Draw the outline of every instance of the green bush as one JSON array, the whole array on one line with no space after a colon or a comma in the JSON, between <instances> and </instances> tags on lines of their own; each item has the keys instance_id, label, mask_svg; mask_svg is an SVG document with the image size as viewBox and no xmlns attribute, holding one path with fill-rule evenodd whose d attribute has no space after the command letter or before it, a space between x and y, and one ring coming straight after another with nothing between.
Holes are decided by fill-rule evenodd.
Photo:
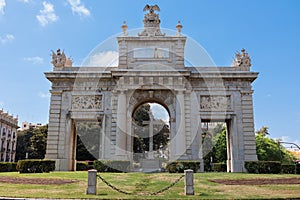
<instances>
[{"instance_id":1,"label":"green bush","mask_svg":"<svg viewBox=\"0 0 300 200\"><path fill-rule=\"evenodd\" d=\"M95 169L99 172L125 172L129 171L130 165L130 161L116 160L95 160L94 163L94 169Z\"/></svg>"},{"instance_id":2,"label":"green bush","mask_svg":"<svg viewBox=\"0 0 300 200\"><path fill-rule=\"evenodd\" d=\"M245 167L249 174L250 173L254 173L258 174L259 172L259 161L246 161L245 163Z\"/></svg>"},{"instance_id":3,"label":"green bush","mask_svg":"<svg viewBox=\"0 0 300 200\"><path fill-rule=\"evenodd\" d=\"M281 163L278 161L260 161L259 164L259 173L262 174L279 174L281 171Z\"/></svg>"},{"instance_id":4,"label":"green bush","mask_svg":"<svg viewBox=\"0 0 300 200\"><path fill-rule=\"evenodd\" d=\"M17 164L17 170L21 173L41 173L53 171L55 170L55 161L51 160L45 160L33 159L30 159L26 160L19 160Z\"/></svg>"},{"instance_id":5,"label":"green bush","mask_svg":"<svg viewBox=\"0 0 300 200\"><path fill-rule=\"evenodd\" d=\"M17 171L16 168L16 163L10 162L0 162L0 172L13 172Z\"/></svg>"},{"instance_id":6,"label":"green bush","mask_svg":"<svg viewBox=\"0 0 300 200\"><path fill-rule=\"evenodd\" d=\"M84 161L81 162L77 161L76 164L76 171L85 171L89 169L88 162L84 162Z\"/></svg>"},{"instance_id":7,"label":"green bush","mask_svg":"<svg viewBox=\"0 0 300 200\"><path fill-rule=\"evenodd\" d=\"M286 174L295 174L296 172L296 165L294 164L282 164L281 167L281 173Z\"/></svg>"},{"instance_id":8,"label":"green bush","mask_svg":"<svg viewBox=\"0 0 300 200\"><path fill-rule=\"evenodd\" d=\"M226 172L227 170L227 164L223 163L213 163L213 171L216 172Z\"/></svg>"},{"instance_id":9,"label":"green bush","mask_svg":"<svg viewBox=\"0 0 300 200\"><path fill-rule=\"evenodd\" d=\"M281 163L278 161L246 161L245 164L245 168L247 169L248 173L252 173L267 174L279 174L281 171Z\"/></svg>"},{"instance_id":10,"label":"green bush","mask_svg":"<svg viewBox=\"0 0 300 200\"><path fill-rule=\"evenodd\" d=\"M190 169L196 172L200 169L200 162L198 161L175 161L167 164L166 170L170 173L183 173L184 171L185 170Z\"/></svg>"}]
</instances>

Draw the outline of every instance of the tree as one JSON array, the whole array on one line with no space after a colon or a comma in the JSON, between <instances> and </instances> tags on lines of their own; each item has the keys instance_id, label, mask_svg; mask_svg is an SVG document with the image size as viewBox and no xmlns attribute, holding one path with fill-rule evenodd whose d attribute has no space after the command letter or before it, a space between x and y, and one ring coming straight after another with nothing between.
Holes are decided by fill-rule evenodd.
<instances>
[{"instance_id":1,"label":"tree","mask_svg":"<svg viewBox=\"0 0 300 200\"><path fill-rule=\"evenodd\" d=\"M77 140L76 153L76 160L84 161L87 160L96 160L99 156L101 130L101 126L99 122L77 122L76 125Z\"/></svg>"},{"instance_id":2,"label":"tree","mask_svg":"<svg viewBox=\"0 0 300 200\"><path fill-rule=\"evenodd\" d=\"M46 151L47 139L48 129L48 125L44 125L46 126L42 126L33 130L33 134L30 139L31 159L32 158L38 159L42 159L45 157Z\"/></svg>"},{"instance_id":3,"label":"tree","mask_svg":"<svg viewBox=\"0 0 300 200\"><path fill-rule=\"evenodd\" d=\"M49 125L45 125L34 129L32 128L27 129L29 130L18 131L17 136L18 136L17 141L16 156L16 160L26 159L26 153L28 153L28 158L35 159L42 159L45 157L47 140L48 126Z\"/></svg>"},{"instance_id":4,"label":"tree","mask_svg":"<svg viewBox=\"0 0 300 200\"><path fill-rule=\"evenodd\" d=\"M226 163L227 159L227 148L226 131L226 127L223 127L221 131L221 132L218 137L213 137L214 141L213 141L215 145L214 146L214 157L213 159L215 163Z\"/></svg>"},{"instance_id":5,"label":"tree","mask_svg":"<svg viewBox=\"0 0 300 200\"><path fill-rule=\"evenodd\" d=\"M202 145L204 163L205 171L211 171L212 169L212 162L215 163L226 163L227 157L227 153L226 132L226 125L225 127L223 123L218 123L211 131L205 130L203 130L202 137L203 144Z\"/></svg>"},{"instance_id":6,"label":"tree","mask_svg":"<svg viewBox=\"0 0 300 200\"><path fill-rule=\"evenodd\" d=\"M265 126L262 126L261 129L256 132L257 135L260 135L264 137L267 135L269 135L269 131L268 130L269 128Z\"/></svg>"},{"instance_id":7,"label":"tree","mask_svg":"<svg viewBox=\"0 0 300 200\"><path fill-rule=\"evenodd\" d=\"M286 148L273 139L272 138L268 138L267 135L269 135L268 127L264 126L260 129L260 130L256 132L256 149L258 157L258 160L263 161L280 161L283 163L293 163L296 159L291 153L286 150Z\"/></svg>"},{"instance_id":8,"label":"tree","mask_svg":"<svg viewBox=\"0 0 300 200\"><path fill-rule=\"evenodd\" d=\"M150 119L149 112L150 114L150 104L146 103L138 107L136 111L134 112L133 116L134 126L134 130L135 136L133 142L134 140L133 151L135 153L143 153L149 149L149 136L148 138L149 131L146 124L143 124L144 121L149 121ZM169 138L169 127L164 121L157 119L155 119L156 122L159 121L161 122L162 126L154 126L154 130L153 131L155 135L153 137L153 149L154 151L158 150L162 147L164 147L168 144Z\"/></svg>"}]
</instances>

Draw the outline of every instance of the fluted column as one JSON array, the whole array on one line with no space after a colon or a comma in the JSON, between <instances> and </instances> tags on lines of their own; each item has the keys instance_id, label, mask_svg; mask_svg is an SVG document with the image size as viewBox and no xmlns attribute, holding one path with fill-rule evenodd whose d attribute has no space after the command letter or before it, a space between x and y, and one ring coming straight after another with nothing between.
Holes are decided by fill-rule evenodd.
<instances>
[{"instance_id":1,"label":"fluted column","mask_svg":"<svg viewBox=\"0 0 300 200\"><path fill-rule=\"evenodd\" d=\"M126 114L127 109L126 105L126 95L124 91L125 90L123 90L118 93L118 97L117 120L117 125L116 144L116 155L119 156L125 155L126 147L126 132L127 128L126 123L127 123Z\"/></svg>"}]
</instances>

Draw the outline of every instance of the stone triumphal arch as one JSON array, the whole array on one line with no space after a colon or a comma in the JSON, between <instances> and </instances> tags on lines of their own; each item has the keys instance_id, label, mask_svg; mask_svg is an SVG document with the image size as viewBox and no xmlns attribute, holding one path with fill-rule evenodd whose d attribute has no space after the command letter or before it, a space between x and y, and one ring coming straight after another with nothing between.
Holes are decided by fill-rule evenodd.
<instances>
[{"instance_id":1,"label":"stone triumphal arch","mask_svg":"<svg viewBox=\"0 0 300 200\"><path fill-rule=\"evenodd\" d=\"M76 122L89 121L99 122L101 129L99 133L99 152L96 159L111 160L132 160L132 114L137 107L145 102L157 102L166 108L170 117L170 149L169 160L197 160L203 163L202 142L202 132L200 124L204 122L225 122L227 126L228 171L235 172L245 172L244 162L257 160L254 127L252 93L252 82L257 78L258 73L250 71L251 62L249 56L244 49L240 52L236 53L234 63L229 67L207 67L199 66L189 67L185 66L185 45L187 38L181 34L182 25L178 22L176 35L167 35L161 31L158 6L145 6L146 13L143 20L144 28L139 34L133 36L128 35L126 22L122 26L123 34L116 38L119 47L118 66L80 67L73 67L72 62L64 53L59 50L52 55L53 71L44 73L48 80L52 82L48 137L46 158L56 160L56 171L75 170L76 146Z\"/></svg>"}]
</instances>

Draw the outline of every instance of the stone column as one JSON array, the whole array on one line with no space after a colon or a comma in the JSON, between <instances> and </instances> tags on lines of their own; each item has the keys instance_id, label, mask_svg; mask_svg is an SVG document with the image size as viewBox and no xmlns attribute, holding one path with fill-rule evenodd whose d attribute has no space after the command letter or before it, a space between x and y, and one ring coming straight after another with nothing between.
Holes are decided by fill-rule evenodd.
<instances>
[{"instance_id":1,"label":"stone column","mask_svg":"<svg viewBox=\"0 0 300 200\"><path fill-rule=\"evenodd\" d=\"M185 195L194 195L194 183L193 170L189 169L188 170L184 170L185 178Z\"/></svg>"},{"instance_id":2,"label":"stone column","mask_svg":"<svg viewBox=\"0 0 300 200\"><path fill-rule=\"evenodd\" d=\"M126 145L126 134L127 126L126 124L127 122L126 112L127 110L126 95L123 89L122 91L120 91L118 95L117 118L117 125L116 144L116 155L119 156L123 156L125 155Z\"/></svg>"},{"instance_id":3,"label":"stone column","mask_svg":"<svg viewBox=\"0 0 300 200\"><path fill-rule=\"evenodd\" d=\"M92 170L88 170L88 182L86 194L96 195L97 189L97 170L91 169Z\"/></svg>"},{"instance_id":4,"label":"stone column","mask_svg":"<svg viewBox=\"0 0 300 200\"><path fill-rule=\"evenodd\" d=\"M181 90L177 92L176 97L176 134L174 140L175 138L176 156L181 156L185 154L186 148L185 128L185 112L184 99L184 95L182 90Z\"/></svg>"}]
</instances>

